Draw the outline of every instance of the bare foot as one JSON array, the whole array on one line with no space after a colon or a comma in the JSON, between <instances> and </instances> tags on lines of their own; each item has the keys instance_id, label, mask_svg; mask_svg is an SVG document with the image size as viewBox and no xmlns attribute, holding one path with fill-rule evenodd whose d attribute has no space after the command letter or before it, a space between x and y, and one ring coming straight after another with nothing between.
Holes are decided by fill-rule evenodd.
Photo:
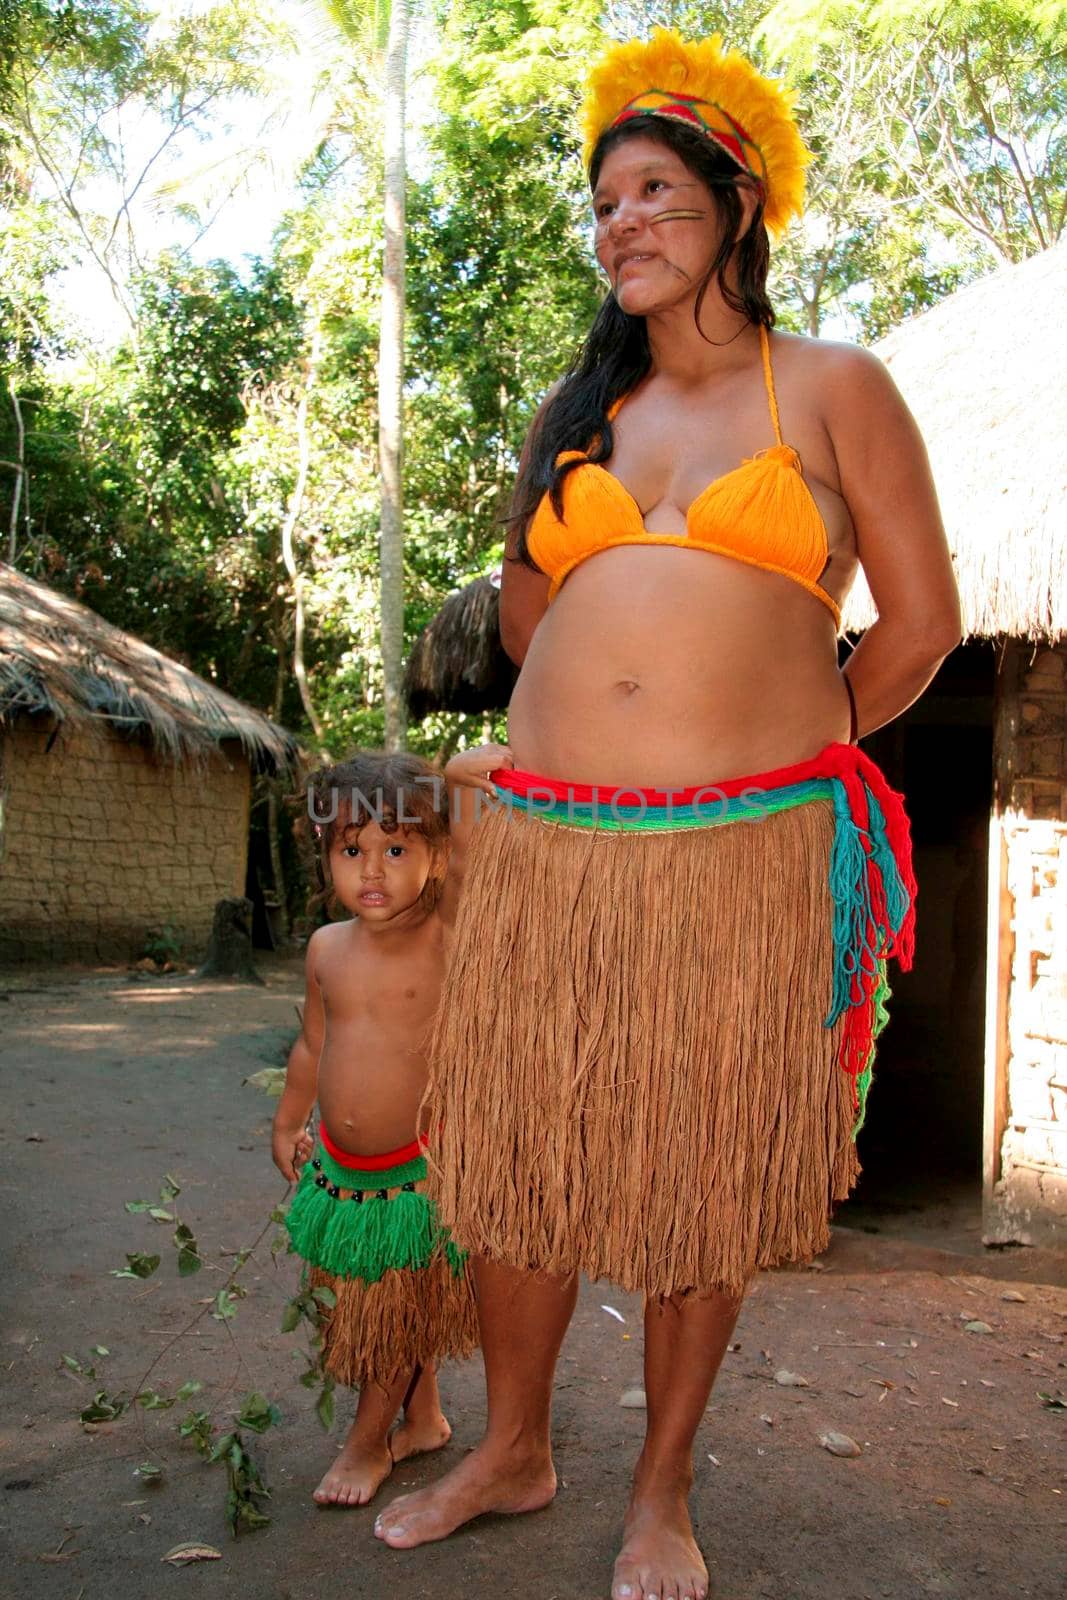
<instances>
[{"instance_id":1,"label":"bare foot","mask_svg":"<svg viewBox=\"0 0 1067 1600\"><path fill-rule=\"evenodd\" d=\"M635 1496L626 1517L623 1547L615 1564L611 1600L705 1600L708 1593L708 1570L693 1537L685 1493L661 1489L653 1494Z\"/></svg>"},{"instance_id":2,"label":"bare foot","mask_svg":"<svg viewBox=\"0 0 1067 1600\"><path fill-rule=\"evenodd\" d=\"M416 1454L430 1452L444 1447L451 1440L452 1430L446 1418L440 1412L434 1417L412 1419L408 1417L393 1430L389 1437L389 1444L394 1464Z\"/></svg>"},{"instance_id":3,"label":"bare foot","mask_svg":"<svg viewBox=\"0 0 1067 1600\"><path fill-rule=\"evenodd\" d=\"M384 1442L378 1447L369 1446L350 1437L312 1495L317 1504L325 1506L354 1507L367 1504L390 1474L393 1464L388 1444Z\"/></svg>"},{"instance_id":4,"label":"bare foot","mask_svg":"<svg viewBox=\"0 0 1067 1600\"><path fill-rule=\"evenodd\" d=\"M411 1548L424 1543L443 1539L464 1523L486 1513L516 1514L541 1509L555 1497L556 1477L551 1460L540 1454L523 1462L490 1447L483 1441L467 1458L436 1484L410 1495L400 1497L379 1514L374 1527L375 1535L393 1548Z\"/></svg>"}]
</instances>

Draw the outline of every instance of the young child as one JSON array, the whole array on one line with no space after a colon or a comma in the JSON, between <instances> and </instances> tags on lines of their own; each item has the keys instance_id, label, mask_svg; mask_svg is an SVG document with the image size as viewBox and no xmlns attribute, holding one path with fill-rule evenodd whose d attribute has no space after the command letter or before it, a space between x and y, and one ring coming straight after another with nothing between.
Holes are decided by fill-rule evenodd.
<instances>
[{"instance_id":1,"label":"young child","mask_svg":"<svg viewBox=\"0 0 1067 1600\"><path fill-rule=\"evenodd\" d=\"M427 1074L421 1046L439 999L453 890L444 895L450 844L443 781L422 761L410 755L361 754L311 776L309 794L326 884L351 918L318 929L309 941L302 1031L292 1049L273 1129L273 1161L291 1182L304 1167L287 1219L292 1245L308 1264L311 1286L327 1285L337 1304L324 1312L324 1363L329 1374L360 1391L355 1421L332 1467L313 1494L321 1505L355 1506L368 1503L399 1459L446 1445L451 1430L441 1410L434 1363L445 1357L467 1357L477 1345L477 1321L468 1270L425 1192L427 1137L417 1125ZM320 1116L319 1145L314 1151L305 1125L317 1098Z\"/></svg>"}]
</instances>

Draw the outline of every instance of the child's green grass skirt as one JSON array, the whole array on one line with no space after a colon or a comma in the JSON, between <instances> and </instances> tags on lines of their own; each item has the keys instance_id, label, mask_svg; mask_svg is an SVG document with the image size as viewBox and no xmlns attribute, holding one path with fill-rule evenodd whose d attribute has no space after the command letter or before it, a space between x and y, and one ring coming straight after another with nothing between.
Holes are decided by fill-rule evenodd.
<instances>
[{"instance_id":1,"label":"child's green grass skirt","mask_svg":"<svg viewBox=\"0 0 1067 1600\"><path fill-rule=\"evenodd\" d=\"M423 1189L427 1166L423 1156L386 1169L366 1170L339 1164L320 1144L313 1161L306 1164L286 1220L292 1247L307 1262L309 1285L329 1287L337 1303L323 1312L323 1359L326 1370L342 1384L361 1387L372 1381L387 1387L403 1374L448 1358L468 1358L478 1344L476 1309L465 1255L457 1249Z\"/></svg>"}]
</instances>

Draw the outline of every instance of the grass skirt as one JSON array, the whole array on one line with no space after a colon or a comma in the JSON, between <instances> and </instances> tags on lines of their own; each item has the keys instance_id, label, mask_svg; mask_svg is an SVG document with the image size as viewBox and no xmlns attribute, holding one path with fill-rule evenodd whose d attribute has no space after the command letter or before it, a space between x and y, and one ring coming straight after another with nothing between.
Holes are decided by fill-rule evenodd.
<instances>
[{"instance_id":1,"label":"grass skirt","mask_svg":"<svg viewBox=\"0 0 1067 1600\"><path fill-rule=\"evenodd\" d=\"M455 1247L425 1191L426 1161L416 1145L389 1166L354 1166L321 1145L304 1170L286 1220L292 1248L306 1259L310 1287L328 1286L337 1303L322 1313L323 1362L328 1373L347 1386L390 1385L400 1376L448 1357L466 1358L478 1347L476 1309L465 1255Z\"/></svg>"},{"instance_id":2,"label":"grass skirt","mask_svg":"<svg viewBox=\"0 0 1067 1600\"><path fill-rule=\"evenodd\" d=\"M827 1246L831 1204L845 1197L859 1172L853 1136L885 1010L885 956L910 957L912 880L903 813L871 764L848 747L834 746L817 762L725 786L729 805L711 827L674 802L669 828L658 830L658 815L572 803L529 816L534 780L523 774L497 775L513 802L479 824L470 852L448 983L431 1044L430 1114L441 1130L433 1177L440 1211L463 1247L516 1267L562 1274L577 1269L653 1296L683 1290L740 1292L757 1268L808 1258ZM736 797L761 784L768 800L757 821Z\"/></svg>"}]
</instances>

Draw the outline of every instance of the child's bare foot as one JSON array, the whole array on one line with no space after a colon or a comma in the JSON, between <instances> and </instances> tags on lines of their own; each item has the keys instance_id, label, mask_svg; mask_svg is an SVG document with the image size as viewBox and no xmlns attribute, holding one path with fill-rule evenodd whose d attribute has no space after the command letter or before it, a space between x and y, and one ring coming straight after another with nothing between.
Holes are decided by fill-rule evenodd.
<instances>
[{"instance_id":1,"label":"child's bare foot","mask_svg":"<svg viewBox=\"0 0 1067 1600\"><path fill-rule=\"evenodd\" d=\"M436 1417L406 1417L389 1435L389 1444L394 1464L414 1455L430 1452L444 1447L451 1438L452 1430L446 1418L439 1411Z\"/></svg>"},{"instance_id":2,"label":"child's bare foot","mask_svg":"<svg viewBox=\"0 0 1067 1600\"><path fill-rule=\"evenodd\" d=\"M708 1593L708 1571L693 1536L685 1491L660 1490L650 1495L635 1491L626 1517L623 1547L615 1563L611 1600L688 1600L704 1600Z\"/></svg>"},{"instance_id":3,"label":"child's bare foot","mask_svg":"<svg viewBox=\"0 0 1067 1600\"><path fill-rule=\"evenodd\" d=\"M324 1506L355 1507L367 1504L390 1474L394 1462L388 1444L385 1440L379 1445L372 1445L354 1438L350 1434L334 1463L324 1476L313 1495L315 1502Z\"/></svg>"},{"instance_id":4,"label":"child's bare foot","mask_svg":"<svg viewBox=\"0 0 1067 1600\"><path fill-rule=\"evenodd\" d=\"M413 1494L400 1497L379 1514L374 1527L375 1535L393 1548L408 1548L445 1538L464 1523L488 1512L514 1514L541 1509L555 1497L556 1476L548 1455L535 1454L525 1459L503 1454L484 1442L439 1482Z\"/></svg>"}]
</instances>

